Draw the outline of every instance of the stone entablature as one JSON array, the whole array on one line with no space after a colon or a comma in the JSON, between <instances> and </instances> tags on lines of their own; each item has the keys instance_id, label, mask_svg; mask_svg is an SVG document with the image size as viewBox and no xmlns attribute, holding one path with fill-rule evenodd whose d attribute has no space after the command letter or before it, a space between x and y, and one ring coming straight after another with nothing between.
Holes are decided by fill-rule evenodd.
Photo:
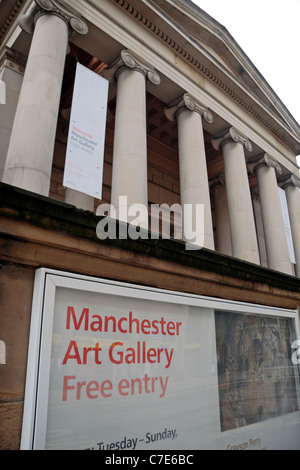
<instances>
[{"instance_id":1,"label":"stone entablature","mask_svg":"<svg viewBox=\"0 0 300 470\"><path fill-rule=\"evenodd\" d=\"M257 96L254 103L252 97L241 82L237 83L233 76L228 79L228 72L225 71L218 67L203 54L201 58L201 49L198 44L190 38L191 47L187 49L185 40L182 44L180 37L180 32L186 35L187 31L181 30L174 24L173 30L166 26L163 30L160 22L159 28L150 18L150 14L145 13L140 6L134 6L131 1L123 0L114 0L132 19L140 24L170 48L185 61L203 75L242 108L263 126L297 154L300 153L299 139L300 135L299 129L294 131L294 137L290 132L290 130L284 129L285 125L283 119L278 127L278 118L270 108L266 111L266 105L262 101L260 105ZM157 11L163 17L162 10L158 6ZM212 35L213 27L209 29ZM272 98L268 98L270 104ZM296 129L294 122L292 126Z\"/></svg>"}]
</instances>

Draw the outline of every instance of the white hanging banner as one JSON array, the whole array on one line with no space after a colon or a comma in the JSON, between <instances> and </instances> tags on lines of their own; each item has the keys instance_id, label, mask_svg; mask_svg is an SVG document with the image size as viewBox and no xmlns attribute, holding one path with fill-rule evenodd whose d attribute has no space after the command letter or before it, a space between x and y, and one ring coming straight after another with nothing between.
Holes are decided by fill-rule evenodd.
<instances>
[{"instance_id":1,"label":"white hanging banner","mask_svg":"<svg viewBox=\"0 0 300 470\"><path fill-rule=\"evenodd\" d=\"M63 184L64 186L86 194L99 199L102 199L102 187L105 133L106 125L108 90L108 81L77 62L77 64L69 128Z\"/></svg>"}]
</instances>

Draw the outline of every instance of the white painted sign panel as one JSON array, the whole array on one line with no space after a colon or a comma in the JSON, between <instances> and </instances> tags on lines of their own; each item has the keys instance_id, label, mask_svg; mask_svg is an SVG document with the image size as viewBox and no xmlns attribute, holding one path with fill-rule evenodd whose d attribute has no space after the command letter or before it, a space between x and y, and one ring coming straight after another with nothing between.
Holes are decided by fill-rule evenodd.
<instances>
[{"instance_id":1,"label":"white painted sign panel","mask_svg":"<svg viewBox=\"0 0 300 470\"><path fill-rule=\"evenodd\" d=\"M154 289L41 269L37 271L34 292L22 439L22 449L90 449L106 451L133 450L220 449L242 445L249 448L299 448L300 422L295 367L291 362L290 341L295 340L298 329L296 312ZM271 349L277 337L279 349ZM279 382L285 384L284 390L277 390ZM281 382L277 372L284 374Z\"/></svg>"},{"instance_id":2,"label":"white painted sign panel","mask_svg":"<svg viewBox=\"0 0 300 470\"><path fill-rule=\"evenodd\" d=\"M105 136L107 109L108 87L108 81L80 64L77 63L68 136L63 185L64 186L86 194L96 198L101 199L102 195L102 189L103 169Z\"/></svg>"}]
</instances>

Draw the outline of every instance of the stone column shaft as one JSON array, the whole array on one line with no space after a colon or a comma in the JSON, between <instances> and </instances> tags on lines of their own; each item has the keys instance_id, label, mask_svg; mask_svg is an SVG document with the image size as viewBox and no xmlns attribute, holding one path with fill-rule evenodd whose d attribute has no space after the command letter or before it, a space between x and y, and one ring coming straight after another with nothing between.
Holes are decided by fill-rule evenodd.
<instances>
[{"instance_id":1,"label":"stone column shaft","mask_svg":"<svg viewBox=\"0 0 300 470\"><path fill-rule=\"evenodd\" d=\"M60 10L59 0L36 0L36 5L30 13L30 18L22 18L21 26L25 25L29 32L33 32L33 37L11 136L4 172L3 181L10 184L44 195L49 195L50 180L61 87L69 34L68 18L71 28L84 34L87 30L83 27L81 31L74 22L75 18L69 16L65 9Z\"/></svg>"},{"instance_id":2,"label":"stone column shaft","mask_svg":"<svg viewBox=\"0 0 300 470\"><path fill-rule=\"evenodd\" d=\"M237 132L234 128L231 128L221 136L214 138L212 142L215 149L222 148L224 163L224 171L227 195L230 226L233 256L244 260L258 264L260 263L254 216L248 177L244 151L244 147L251 151L252 147L248 139Z\"/></svg>"},{"instance_id":3,"label":"stone column shaft","mask_svg":"<svg viewBox=\"0 0 300 470\"><path fill-rule=\"evenodd\" d=\"M118 218L122 220L124 211L119 207L120 197L126 196L128 206L139 205L148 208L147 153L146 110L146 77L155 84L159 84L160 80L158 74L134 56L128 51L122 51L120 59L104 72L106 77L112 76L110 80L117 79L117 96L115 120L112 177L111 204L115 207ZM148 228L148 216L141 213L140 226Z\"/></svg>"},{"instance_id":4,"label":"stone column shaft","mask_svg":"<svg viewBox=\"0 0 300 470\"><path fill-rule=\"evenodd\" d=\"M224 175L220 174L217 178L213 179L210 183L212 192L213 192L215 212L216 228L216 240L217 250L222 253L227 255L232 256L232 249L230 228L229 221L228 206L226 190Z\"/></svg>"},{"instance_id":5,"label":"stone column shaft","mask_svg":"<svg viewBox=\"0 0 300 470\"><path fill-rule=\"evenodd\" d=\"M2 84L4 99L1 103L1 95L0 98L0 179L2 182L3 175L12 128L19 97L20 91L22 84L26 60L25 61L25 56L9 48L4 48L2 55L0 57L0 88Z\"/></svg>"},{"instance_id":6,"label":"stone column shaft","mask_svg":"<svg viewBox=\"0 0 300 470\"><path fill-rule=\"evenodd\" d=\"M248 162L251 170L256 172L259 191L266 247L268 263L269 268L283 272L292 275L292 266L290 260L289 253L282 212L276 176L276 172L280 174L281 170L280 166L275 162L266 154L253 161Z\"/></svg>"},{"instance_id":7,"label":"stone column shaft","mask_svg":"<svg viewBox=\"0 0 300 470\"><path fill-rule=\"evenodd\" d=\"M280 182L281 187L285 190L287 201L290 221L293 241L295 257L296 265L295 272L296 270L296 276L300 278L300 179L294 175L290 175L290 177Z\"/></svg>"},{"instance_id":8,"label":"stone column shaft","mask_svg":"<svg viewBox=\"0 0 300 470\"><path fill-rule=\"evenodd\" d=\"M147 179L147 153L146 130L146 110L145 77L139 71L133 70L124 70L118 78L117 95L113 160L111 203L118 209L119 203L119 196L127 196L127 205L140 204L147 206L148 202Z\"/></svg>"},{"instance_id":9,"label":"stone column shaft","mask_svg":"<svg viewBox=\"0 0 300 470\"><path fill-rule=\"evenodd\" d=\"M173 120L177 117L178 127L179 161L180 175L180 188L182 211L187 204L192 205L192 209L193 228L191 223L190 225L195 232L196 214L195 208L197 204L204 204L204 240L203 247L214 250L214 242L210 198L206 159L203 133L202 118L206 119L209 123L213 121L212 115L193 98L186 93L179 101L170 106L166 110L166 114L169 119ZM183 232L187 235L186 231L187 227L183 226Z\"/></svg>"}]
</instances>

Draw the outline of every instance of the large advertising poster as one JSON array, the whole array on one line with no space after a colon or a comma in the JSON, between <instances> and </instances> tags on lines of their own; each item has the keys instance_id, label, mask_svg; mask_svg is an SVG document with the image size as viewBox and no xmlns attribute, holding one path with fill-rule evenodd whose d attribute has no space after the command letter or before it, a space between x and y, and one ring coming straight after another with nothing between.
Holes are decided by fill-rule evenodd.
<instances>
[{"instance_id":1,"label":"large advertising poster","mask_svg":"<svg viewBox=\"0 0 300 470\"><path fill-rule=\"evenodd\" d=\"M214 340L213 318L208 309L202 309L200 316L195 308L146 299L139 299L102 293L87 294L73 292L71 298L68 290L57 289L53 329L54 340L51 357L51 366L54 373L50 377L49 389L48 428L45 443L51 448L60 448L62 433L67 433L70 445L104 450L119 449L169 448L174 450L178 447L193 448L198 445L200 427L198 423L216 424L218 420L217 410L205 416L206 406L212 410L213 398L217 399L216 373L211 371L214 351ZM200 354L200 346L205 354Z\"/></svg>"},{"instance_id":2,"label":"large advertising poster","mask_svg":"<svg viewBox=\"0 0 300 470\"><path fill-rule=\"evenodd\" d=\"M265 308L173 292L169 292L43 270L38 270L33 303L32 322L25 401L22 448L114 451L127 450L226 449L248 444L251 448L298 448L300 432L297 368L290 360L290 343L296 336L296 312L272 310L273 315ZM280 435L272 433L277 425Z\"/></svg>"}]
</instances>

